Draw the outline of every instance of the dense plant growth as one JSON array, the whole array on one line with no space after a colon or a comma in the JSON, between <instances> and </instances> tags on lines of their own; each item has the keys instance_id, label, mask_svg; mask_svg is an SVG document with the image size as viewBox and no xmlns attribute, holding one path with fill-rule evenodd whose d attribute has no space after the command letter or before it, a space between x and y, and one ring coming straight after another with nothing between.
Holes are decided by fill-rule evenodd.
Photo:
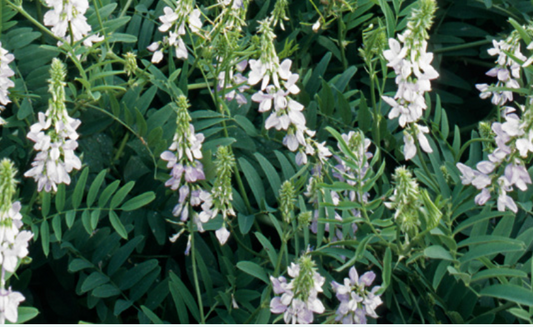
<instances>
[{"instance_id":1,"label":"dense plant growth","mask_svg":"<svg viewBox=\"0 0 533 327\"><path fill-rule=\"evenodd\" d=\"M533 191L530 163L533 156L533 22L533 2L514 0L183 0L0 0L0 266L0 321L46 323L274 323L533 323L532 269Z\"/></svg>"}]
</instances>

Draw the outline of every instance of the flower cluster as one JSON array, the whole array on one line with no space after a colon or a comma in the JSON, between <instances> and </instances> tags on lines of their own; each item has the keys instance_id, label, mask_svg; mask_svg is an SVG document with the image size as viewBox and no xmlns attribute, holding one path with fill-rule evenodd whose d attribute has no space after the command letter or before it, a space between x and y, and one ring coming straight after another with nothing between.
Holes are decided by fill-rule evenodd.
<instances>
[{"instance_id":1,"label":"flower cluster","mask_svg":"<svg viewBox=\"0 0 533 327\"><path fill-rule=\"evenodd\" d=\"M309 178L306 191L304 194L309 200L307 202L312 204L314 208L312 212L310 230L317 235L318 229L318 221L320 213L319 207L320 207L319 203L325 199L326 191L319 185L323 182L323 178L321 168L317 167L313 175ZM325 218L337 220L340 223L325 223L324 228L325 232L328 232L330 237L330 242L334 242L343 239L342 224L342 217L337 211L333 211L335 216L330 217L330 210L325 210ZM328 191L333 205L338 205L340 201L339 194L335 191ZM354 223L354 232L357 228Z\"/></svg>"},{"instance_id":2,"label":"flower cluster","mask_svg":"<svg viewBox=\"0 0 533 327\"><path fill-rule=\"evenodd\" d=\"M78 136L76 130L82 122L77 119L71 118L68 114L65 104L65 84L66 69L64 64L59 59L55 58L52 62L50 73L51 77L49 81L49 91L52 96L49 102L49 106L46 113L39 112L38 117L39 121L31 126L30 131L27 135L27 138L35 142L34 149L39 151L32 165L33 167L24 174L25 177L32 177L37 183L39 192L44 189L46 192L57 191L57 184L64 183L68 185L71 180L69 174L73 169L81 169L81 161L73 151L79 146L77 142Z\"/></svg>"},{"instance_id":3,"label":"flower cluster","mask_svg":"<svg viewBox=\"0 0 533 327\"><path fill-rule=\"evenodd\" d=\"M20 231L22 225L21 205L19 201L13 202L13 196L16 194L15 181L16 170L13 163L8 159L3 159L0 163L0 263L2 267L0 286L0 323L4 324L6 319L13 323L17 322L18 316L17 306L26 298L20 293L5 288L6 284L5 276L6 272L10 273L14 273L18 266L20 260L28 255L28 242L32 239L33 235L30 231Z\"/></svg>"},{"instance_id":4,"label":"flower cluster","mask_svg":"<svg viewBox=\"0 0 533 327\"><path fill-rule=\"evenodd\" d=\"M484 205L491 197L492 191L498 194L497 205L499 211L504 211L508 208L516 213L518 209L516 203L507 193L513 191L513 185L523 191L527 190L527 184L533 184L526 167L526 163L529 153L533 153L533 113L530 107L520 106L522 113L522 118L517 115L514 108L504 107L503 113L504 123L494 122L492 126L492 131L495 138L496 147L488 156L488 160L477 163L475 170L461 163L457 163L457 168L462 172L461 180L464 185L471 184L481 191L475 198L475 202L479 205Z\"/></svg>"},{"instance_id":5,"label":"flower cluster","mask_svg":"<svg viewBox=\"0 0 533 327\"><path fill-rule=\"evenodd\" d=\"M198 33L202 27L202 23L200 19L201 13L200 9L194 9L194 0L178 0L176 4L176 8L164 7L164 15L160 16L159 19L162 23L159 27L159 32L169 32L169 36L164 38L162 44L175 47L175 54L178 59L188 59L188 51L182 37L186 32L185 27L187 23L191 32ZM161 42L154 42L147 48L154 53L151 61L154 63L159 63L163 58L163 50L158 50Z\"/></svg>"},{"instance_id":6,"label":"flower cluster","mask_svg":"<svg viewBox=\"0 0 533 327\"><path fill-rule=\"evenodd\" d=\"M274 293L278 295L271 300L270 307L272 313L285 315L283 316L285 323L292 323L309 324L313 322L313 313L321 314L325 311L325 307L318 298L318 293L323 292L322 287L326 279L320 275L316 270L314 262L307 253L299 259L297 264L293 263L287 268L287 272L292 279L289 283L283 275L277 278L270 276L273 287Z\"/></svg>"},{"instance_id":7,"label":"flower cluster","mask_svg":"<svg viewBox=\"0 0 533 327\"><path fill-rule=\"evenodd\" d=\"M236 216L235 212L231 203L233 199L233 193L231 183L231 177L235 164L235 160L230 148L224 146L220 146L217 151L215 165L217 167L216 172L216 178L211 193L214 208L206 215L210 214L209 218L214 218L219 213L221 213L223 218L223 225L215 233L221 245L225 244L228 239L230 234L226 227L228 223L229 216Z\"/></svg>"},{"instance_id":8,"label":"flower cluster","mask_svg":"<svg viewBox=\"0 0 533 327\"><path fill-rule=\"evenodd\" d=\"M383 100L393 108L389 114L390 120L399 116L399 124L403 129L407 124L410 128L404 134L404 155L406 160L412 159L417 151L414 141L414 137L418 138L422 150L428 153L433 152L425 136L429 131L428 127L417 124L427 106L425 102L424 93L431 90L431 81L439 76L438 72L432 67L433 53L426 52L428 35L427 30L431 27L433 17L436 7L434 0L419 0L420 7L413 10L405 31L398 35L398 40L389 38L389 45L390 49L383 52L384 57L388 62L387 66L392 67L395 72L398 89L394 97L382 96Z\"/></svg>"},{"instance_id":9,"label":"flower cluster","mask_svg":"<svg viewBox=\"0 0 533 327\"><path fill-rule=\"evenodd\" d=\"M367 150L371 144L370 139L364 137L364 133L359 130L357 131L351 131L347 134L343 134L341 135L349 150L353 156L348 156L344 159L338 156L335 157L339 164L334 167L333 176L339 180L362 190L365 185L367 177L366 176L369 171L370 166L368 160L372 158L373 154ZM349 201L361 203L367 203L369 194L366 192L357 192L354 190L349 190L345 195ZM359 212L353 212L355 216L359 216ZM338 147L342 152L342 148L339 142ZM348 160L351 164L348 163L344 160Z\"/></svg>"},{"instance_id":10,"label":"flower cluster","mask_svg":"<svg viewBox=\"0 0 533 327\"><path fill-rule=\"evenodd\" d=\"M177 101L177 108L176 131L173 141L168 150L161 153L161 159L167 161L167 168L171 168L170 177L164 185L175 191L179 189L179 198L178 203L174 208L172 212L175 217L179 217L182 225L188 220L190 215L192 215L194 223L199 231L203 231L202 223L206 222L212 217L209 213L213 203L211 194L194 184L201 180L205 180L205 175L202 163L198 160L203 158L201 149L204 138L203 133L195 133L194 126L190 123L191 118L188 112L189 103L185 96L180 96ZM195 212L191 212L190 206L199 206L203 209L203 214L199 215ZM174 243L184 230L182 230L169 239ZM190 244L190 237L188 247L189 250Z\"/></svg>"},{"instance_id":11,"label":"flower cluster","mask_svg":"<svg viewBox=\"0 0 533 327\"><path fill-rule=\"evenodd\" d=\"M226 101L232 101L234 98L240 106L248 103L247 99L243 93L251 87L248 84L248 79L242 75L247 66L248 62L247 60L244 60L235 65L235 69L238 73L235 73L234 69L230 69L227 71L221 71L218 75L217 91L223 93L223 96Z\"/></svg>"},{"instance_id":12,"label":"flower cluster","mask_svg":"<svg viewBox=\"0 0 533 327\"><path fill-rule=\"evenodd\" d=\"M9 93L8 89L15 86L14 82L9 78L14 76L14 71L8 66L14 59L13 54L8 53L8 51L3 48L0 41L0 111L2 111L6 108L4 106L11 102L9 98ZM6 121L0 117L0 125L6 124Z\"/></svg>"},{"instance_id":13,"label":"flower cluster","mask_svg":"<svg viewBox=\"0 0 533 327\"><path fill-rule=\"evenodd\" d=\"M67 42L76 42L82 40L84 45L90 47L94 43L102 41L105 38L96 34L88 36L92 29L88 23L85 14L89 6L89 2L86 0L45 0L47 6L52 8L44 16L44 24L47 26L52 26L51 31L58 37L63 39ZM67 35L67 31L70 31L69 35Z\"/></svg>"},{"instance_id":14,"label":"flower cluster","mask_svg":"<svg viewBox=\"0 0 533 327\"><path fill-rule=\"evenodd\" d=\"M296 84L300 75L291 72L292 60L286 59L280 63L273 43L276 36L271 27L272 21L268 18L260 23L259 30L261 37L261 57L257 60L249 60L250 70L248 81L251 86L261 83L260 90L252 96L252 101L259 103L259 112L272 112L265 122L265 128L288 131L282 143L291 151L296 151L300 148L295 161L300 165L307 163L307 155L317 155L322 162L331 155L324 143L319 144L311 138L316 134L307 128L305 117L302 112L304 106L290 97L297 94L301 91Z\"/></svg>"},{"instance_id":15,"label":"flower cluster","mask_svg":"<svg viewBox=\"0 0 533 327\"><path fill-rule=\"evenodd\" d=\"M497 66L489 70L486 75L497 78L498 82L493 86L500 87L504 87L512 89L519 89L520 86L517 80L520 76L521 65L515 61L512 57L507 55L506 52L511 54L515 58L524 61L527 59L521 52L520 47L520 39L519 35L515 30L507 39L498 41L493 40L493 48L489 49L488 52L491 56L496 56L498 57L496 61ZM509 101L513 101L513 92L509 90L497 91L488 91L489 85L487 84L476 84L476 88L481 92L480 97L484 100L492 95L492 103L495 105L503 105Z\"/></svg>"},{"instance_id":16,"label":"flower cluster","mask_svg":"<svg viewBox=\"0 0 533 327\"><path fill-rule=\"evenodd\" d=\"M370 287L376 276L374 272L370 271L365 273L359 278L356 268L352 267L349 272L349 278L344 278L344 284L340 284L334 281L332 283L332 287L336 295L337 299L341 302L336 312L337 315L335 321L345 324L367 324L367 316L374 318L379 318L375 311L378 306L382 304L381 297L375 294L380 288L380 286L374 286L370 291L365 288Z\"/></svg>"},{"instance_id":17,"label":"flower cluster","mask_svg":"<svg viewBox=\"0 0 533 327\"><path fill-rule=\"evenodd\" d=\"M388 209L395 209L394 218L400 226L401 231L405 233L406 243L409 243L409 237L415 235L420 223L419 218L419 209L422 205L418 183L409 170L403 166L397 168L392 178L395 185L393 194L390 198L390 202L386 202L385 205Z\"/></svg>"}]
</instances>

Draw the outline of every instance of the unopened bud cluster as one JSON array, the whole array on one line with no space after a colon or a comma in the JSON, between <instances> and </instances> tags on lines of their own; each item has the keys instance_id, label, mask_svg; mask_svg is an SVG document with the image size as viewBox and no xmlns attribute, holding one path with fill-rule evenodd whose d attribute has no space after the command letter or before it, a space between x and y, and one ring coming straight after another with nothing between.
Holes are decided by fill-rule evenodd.
<instances>
[{"instance_id":1,"label":"unopened bud cluster","mask_svg":"<svg viewBox=\"0 0 533 327\"><path fill-rule=\"evenodd\" d=\"M390 198L390 202L386 202L385 205L387 208L395 210L394 217L402 232L405 233L406 243L409 243L409 239L417 233L420 222L419 219L419 209L422 204L419 187L417 182L410 171L404 167L397 167L392 178L395 186L393 195Z\"/></svg>"},{"instance_id":2,"label":"unopened bud cluster","mask_svg":"<svg viewBox=\"0 0 533 327\"><path fill-rule=\"evenodd\" d=\"M219 213L221 213L223 218L223 224L221 228L216 231L216 236L221 245L225 244L230 234L226 227L228 223L229 216L236 216L235 212L231 203L233 200L233 192L231 184L231 179L235 163L234 155L229 147L224 146L220 146L217 151L215 165L217 174L211 193L214 208L212 209L211 218L213 218Z\"/></svg>"}]
</instances>

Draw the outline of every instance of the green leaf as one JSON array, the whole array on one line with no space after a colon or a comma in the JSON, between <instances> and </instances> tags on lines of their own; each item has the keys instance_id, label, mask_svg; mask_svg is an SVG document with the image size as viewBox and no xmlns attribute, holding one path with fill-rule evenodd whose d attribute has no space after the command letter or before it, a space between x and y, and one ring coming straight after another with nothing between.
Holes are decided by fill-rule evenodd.
<instances>
[{"instance_id":1,"label":"green leaf","mask_svg":"<svg viewBox=\"0 0 533 327\"><path fill-rule=\"evenodd\" d=\"M245 178L249 185L258 205L264 200L265 196L263 183L256 170L243 156L238 159L240 166L241 170L244 174Z\"/></svg>"},{"instance_id":2,"label":"green leaf","mask_svg":"<svg viewBox=\"0 0 533 327\"><path fill-rule=\"evenodd\" d=\"M87 198L87 206L90 207L94 202L96 198L98 192L104 180L106 174L106 170L102 170L97 176L94 180L89 190Z\"/></svg>"},{"instance_id":3,"label":"green leaf","mask_svg":"<svg viewBox=\"0 0 533 327\"><path fill-rule=\"evenodd\" d=\"M332 57L332 52L327 52L317 65L313 72L309 81L306 85L306 90L308 94L315 94L318 90L322 77L325 73L328 65Z\"/></svg>"},{"instance_id":4,"label":"green leaf","mask_svg":"<svg viewBox=\"0 0 533 327\"><path fill-rule=\"evenodd\" d=\"M390 284L391 275L392 267L392 257L391 248L387 247L383 261L383 269L382 274L383 284L382 289L383 287L382 294Z\"/></svg>"},{"instance_id":5,"label":"green leaf","mask_svg":"<svg viewBox=\"0 0 533 327\"><path fill-rule=\"evenodd\" d=\"M379 4L385 17L386 22L387 34L388 38L394 38L394 34L396 29L395 18L395 17L390 7L387 2L387 1L383 0L379 0Z\"/></svg>"},{"instance_id":6,"label":"green leaf","mask_svg":"<svg viewBox=\"0 0 533 327\"><path fill-rule=\"evenodd\" d=\"M135 43L137 42L137 38L136 36L123 33L112 33L108 38L108 42L131 43Z\"/></svg>"},{"instance_id":7,"label":"green leaf","mask_svg":"<svg viewBox=\"0 0 533 327\"><path fill-rule=\"evenodd\" d=\"M524 245L522 241L506 237L491 235L481 235L483 236L478 236L470 237L458 243L457 245L459 248L478 244L489 243L511 243L520 245Z\"/></svg>"},{"instance_id":8,"label":"green leaf","mask_svg":"<svg viewBox=\"0 0 533 327\"><path fill-rule=\"evenodd\" d=\"M135 210L144 206L148 204L154 200L155 198L155 193L151 191L150 192L146 192L131 199L126 202L122 205L120 209L124 211L130 211Z\"/></svg>"},{"instance_id":9,"label":"green leaf","mask_svg":"<svg viewBox=\"0 0 533 327\"><path fill-rule=\"evenodd\" d=\"M258 135L257 131L254 125L249 119L244 116L240 115L235 115L234 118L235 122L250 136L254 137Z\"/></svg>"},{"instance_id":10,"label":"green leaf","mask_svg":"<svg viewBox=\"0 0 533 327\"><path fill-rule=\"evenodd\" d=\"M284 180L288 180L292 177L294 176L295 172L294 168L289 161L286 156L277 150L275 150L274 153L276 156L281 165L282 171L284 178Z\"/></svg>"},{"instance_id":11,"label":"green leaf","mask_svg":"<svg viewBox=\"0 0 533 327\"><path fill-rule=\"evenodd\" d=\"M158 266L158 259L152 259L147 261L146 261L139 264L134 267L126 272L121 279L119 284L119 288L124 291L134 286L138 282L146 275Z\"/></svg>"},{"instance_id":12,"label":"green leaf","mask_svg":"<svg viewBox=\"0 0 533 327\"><path fill-rule=\"evenodd\" d=\"M143 305L141 305L141 308L142 310L154 324L163 324L163 321L154 313L150 309Z\"/></svg>"},{"instance_id":13,"label":"green leaf","mask_svg":"<svg viewBox=\"0 0 533 327\"><path fill-rule=\"evenodd\" d=\"M130 181L119 189L113 196L110 203L110 207L111 209L115 208L122 203L122 202L132 189L134 187L135 183L134 181Z\"/></svg>"},{"instance_id":14,"label":"green leaf","mask_svg":"<svg viewBox=\"0 0 533 327\"><path fill-rule=\"evenodd\" d=\"M508 310L508 311L516 317L524 320L528 323L533 325L533 321L531 320L531 316L528 311L518 308L512 308Z\"/></svg>"},{"instance_id":15,"label":"green leaf","mask_svg":"<svg viewBox=\"0 0 533 327\"><path fill-rule=\"evenodd\" d=\"M82 172L78 181L76 184L74 192L72 196L72 205L74 209L75 209L79 208L80 204L81 204L85 187L87 180L89 169L87 166ZM69 228L71 227L70 225Z\"/></svg>"},{"instance_id":16,"label":"green leaf","mask_svg":"<svg viewBox=\"0 0 533 327\"><path fill-rule=\"evenodd\" d=\"M71 210L66 213L66 222L67 226L69 229L73 226L76 216L76 212L75 210Z\"/></svg>"},{"instance_id":17,"label":"green leaf","mask_svg":"<svg viewBox=\"0 0 533 327\"><path fill-rule=\"evenodd\" d=\"M120 299L118 299L115 303L113 314L116 316L120 315L122 312L126 310L133 305L133 301L127 301Z\"/></svg>"},{"instance_id":18,"label":"green leaf","mask_svg":"<svg viewBox=\"0 0 533 327\"><path fill-rule=\"evenodd\" d=\"M270 283L270 282L263 268L257 264L253 262L247 261L241 261L236 264L237 268L250 275L263 281L268 284Z\"/></svg>"},{"instance_id":19,"label":"green leaf","mask_svg":"<svg viewBox=\"0 0 533 327\"><path fill-rule=\"evenodd\" d=\"M18 318L16 324L22 324L36 317L39 313L38 309L37 309L33 307L26 307L20 306L16 309L18 310Z\"/></svg>"},{"instance_id":20,"label":"green leaf","mask_svg":"<svg viewBox=\"0 0 533 327\"><path fill-rule=\"evenodd\" d=\"M259 153L255 153L254 155L257 160L265 173L274 194L276 194L276 198L278 196L280 188L281 188L281 182L278 174L276 170L268 160L263 156Z\"/></svg>"},{"instance_id":21,"label":"green leaf","mask_svg":"<svg viewBox=\"0 0 533 327\"><path fill-rule=\"evenodd\" d=\"M33 112L33 108L29 98L24 98L17 113L17 119L19 120L23 120L27 117Z\"/></svg>"},{"instance_id":22,"label":"green leaf","mask_svg":"<svg viewBox=\"0 0 533 327\"><path fill-rule=\"evenodd\" d=\"M329 116L333 115L334 107L335 107L334 96L331 88L328 83L324 80L322 80L322 88L318 95L318 100L320 109L324 115Z\"/></svg>"},{"instance_id":23,"label":"green leaf","mask_svg":"<svg viewBox=\"0 0 533 327\"><path fill-rule=\"evenodd\" d=\"M118 295L120 294L120 290L115 286L111 284L105 284L95 288L92 292L91 295L98 298L106 298Z\"/></svg>"},{"instance_id":24,"label":"green leaf","mask_svg":"<svg viewBox=\"0 0 533 327\"><path fill-rule=\"evenodd\" d=\"M109 282L109 277L99 272L95 271L84 280L82 284L80 289L82 293L84 293L92 290L97 287L106 283Z\"/></svg>"},{"instance_id":25,"label":"green leaf","mask_svg":"<svg viewBox=\"0 0 533 327\"><path fill-rule=\"evenodd\" d=\"M43 220L40 227L40 233L42 248L45 255L47 257L49 253L50 247L49 225L47 220Z\"/></svg>"},{"instance_id":26,"label":"green leaf","mask_svg":"<svg viewBox=\"0 0 533 327\"><path fill-rule=\"evenodd\" d=\"M116 180L105 188L101 194L98 200L98 206L101 208L105 207L106 204L109 199L117 189L120 183L120 180Z\"/></svg>"},{"instance_id":27,"label":"green leaf","mask_svg":"<svg viewBox=\"0 0 533 327\"><path fill-rule=\"evenodd\" d=\"M128 239L127 232L125 228L117 214L113 211L109 211L109 218L112 226L119 235L124 239Z\"/></svg>"},{"instance_id":28,"label":"green leaf","mask_svg":"<svg viewBox=\"0 0 533 327\"><path fill-rule=\"evenodd\" d=\"M482 244L475 247L468 252L463 255L459 260L463 264L475 259L496 254L518 251L522 251L526 249L522 244L506 243L501 244L493 243L489 243L485 244Z\"/></svg>"},{"instance_id":29,"label":"green leaf","mask_svg":"<svg viewBox=\"0 0 533 327\"><path fill-rule=\"evenodd\" d=\"M49 192L43 192L41 193L42 197L42 203L41 208L42 218L47 217L50 211L51 200L51 196Z\"/></svg>"},{"instance_id":30,"label":"green leaf","mask_svg":"<svg viewBox=\"0 0 533 327\"><path fill-rule=\"evenodd\" d=\"M430 246L424 250L424 255L427 257L435 259L441 259L451 261L453 261L453 258L449 252L441 246L437 245L433 245L431 246Z\"/></svg>"},{"instance_id":31,"label":"green leaf","mask_svg":"<svg viewBox=\"0 0 533 327\"><path fill-rule=\"evenodd\" d=\"M496 285L491 285L485 288L480 291L479 295L493 297L510 301L520 304L528 306L533 306L533 292L529 289L524 288L517 285L511 284L502 285L498 284Z\"/></svg>"},{"instance_id":32,"label":"green leaf","mask_svg":"<svg viewBox=\"0 0 533 327\"><path fill-rule=\"evenodd\" d=\"M494 218L499 217L505 214L505 212L495 211L493 212L483 212L477 215L471 217L465 220L458 225L454 230L454 235L467 228L470 227L476 223L482 221Z\"/></svg>"},{"instance_id":33,"label":"green leaf","mask_svg":"<svg viewBox=\"0 0 533 327\"><path fill-rule=\"evenodd\" d=\"M111 277L115 273L130 256L133 251L138 244L142 241L144 237L142 235L138 235L124 245L114 253L110 260L109 264L107 268L107 272Z\"/></svg>"},{"instance_id":34,"label":"green leaf","mask_svg":"<svg viewBox=\"0 0 533 327\"><path fill-rule=\"evenodd\" d=\"M526 44L530 45L532 41L531 38L528 33L522 26L522 25L512 18L509 18L509 22L519 34L522 39L525 43Z\"/></svg>"},{"instance_id":35,"label":"green leaf","mask_svg":"<svg viewBox=\"0 0 533 327\"><path fill-rule=\"evenodd\" d=\"M82 213L82 223L84 227L88 234L92 234L93 230L91 227L91 218L90 211L88 210L84 210Z\"/></svg>"},{"instance_id":36,"label":"green leaf","mask_svg":"<svg viewBox=\"0 0 533 327\"><path fill-rule=\"evenodd\" d=\"M79 258L75 258L69 263L68 270L70 272L77 272L84 269L94 267L92 263L85 260Z\"/></svg>"},{"instance_id":37,"label":"green leaf","mask_svg":"<svg viewBox=\"0 0 533 327\"><path fill-rule=\"evenodd\" d=\"M98 207L97 209L91 212L90 220L90 224L91 232L95 230L98 224L99 219L101 211L100 207L99 209Z\"/></svg>"},{"instance_id":38,"label":"green leaf","mask_svg":"<svg viewBox=\"0 0 533 327\"><path fill-rule=\"evenodd\" d=\"M515 269L505 268L492 268L490 269L483 270L477 273L472 277L471 282L473 282L485 279L491 278L506 277L510 277L527 278L528 274L523 271Z\"/></svg>"},{"instance_id":39,"label":"green leaf","mask_svg":"<svg viewBox=\"0 0 533 327\"><path fill-rule=\"evenodd\" d=\"M169 275L170 275L170 280L169 285L170 291L175 302L177 307L181 299L181 305L183 301L197 322L200 322L200 315L198 310L198 306L194 298L179 277L171 271ZM177 297L180 300L176 301ZM179 308L178 311L179 314Z\"/></svg>"},{"instance_id":40,"label":"green leaf","mask_svg":"<svg viewBox=\"0 0 533 327\"><path fill-rule=\"evenodd\" d=\"M246 235L250 230L255 220L255 216L253 215L245 215L239 211L238 216L238 221L239 229L243 235Z\"/></svg>"},{"instance_id":41,"label":"green leaf","mask_svg":"<svg viewBox=\"0 0 533 327\"><path fill-rule=\"evenodd\" d=\"M52 222L52 227L57 240L60 241L61 241L62 236L61 219L59 215L57 214L53 217Z\"/></svg>"},{"instance_id":42,"label":"green leaf","mask_svg":"<svg viewBox=\"0 0 533 327\"><path fill-rule=\"evenodd\" d=\"M268 256L271 262L273 267L275 268L277 263L278 257L277 251L276 250L270 241L263 235L259 232L255 232L255 235L258 239L267 253Z\"/></svg>"}]
</instances>

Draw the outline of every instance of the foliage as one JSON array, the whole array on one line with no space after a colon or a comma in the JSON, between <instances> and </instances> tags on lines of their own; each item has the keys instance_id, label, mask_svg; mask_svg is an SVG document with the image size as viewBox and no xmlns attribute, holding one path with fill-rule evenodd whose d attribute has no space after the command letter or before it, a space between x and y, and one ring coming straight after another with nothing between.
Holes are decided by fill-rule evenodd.
<instances>
[{"instance_id":1,"label":"foliage","mask_svg":"<svg viewBox=\"0 0 533 327\"><path fill-rule=\"evenodd\" d=\"M413 139L418 150L412 160L405 160L403 127L396 118L388 119L391 107L382 96L393 97L397 90L396 73L382 53L391 47L389 40L406 31L413 12L431 1L389 0L279 0L231 1L197 0L183 22L186 33L172 41L171 32L180 30L175 22L162 32L162 16L184 1L117 0L93 0L84 15L94 34L103 38L82 44L89 38L65 41L44 24L48 1L0 1L0 45L14 55L11 102L1 113L0 158L10 158L19 169L17 200L21 201L24 226L34 234L29 250L31 262L24 261L8 283L26 297L19 308L19 322L46 323L271 323L283 320L280 309L271 311L271 302L286 295L278 288L289 275L298 289L313 285L324 290L295 294L292 306L301 296L319 300L325 309L315 308L313 322L336 322L340 302L346 302L335 283L344 281L374 304L375 314L367 313L367 323L532 323L533 294L531 289L533 223L530 157L514 151L509 162L527 168L526 186L507 192L518 211L499 211L498 197L480 203L476 187L464 182L465 174L457 163L475 168L500 146L492 124L510 122L505 107L480 98L476 83L496 84L495 77L485 75L497 59L486 52L498 41L513 36L526 58L531 57L533 2L513 0L439 1L429 30L427 51L433 53L432 65L439 74L424 98L426 107L419 121L429 128L426 151L419 136ZM36 155L34 143L25 136L56 99L48 89L52 59L58 58L67 66L64 95L68 115L80 121L77 153L83 166L70 172L70 183L57 184L57 191L38 191L35 180L24 177ZM521 120L530 107L532 69L507 48L500 53L520 65L519 89L504 85L490 86L491 94L513 91ZM235 77L241 74L251 80L263 60L275 58L279 67L279 90L288 103L281 109L262 85L264 72L253 84ZM367 290L353 272L375 274ZM314 283L295 273L297 264L314 276ZM204 176L190 177L184 167L202 167ZM286 66L288 73L299 75L298 83L282 76ZM487 186L493 192L501 192L494 177ZM291 143L302 127L305 139ZM489 173L507 175L504 166ZM283 129L282 115L292 118ZM246 71L236 66L248 59ZM185 172L177 174L174 170L180 163Z\"/></svg>"}]
</instances>

